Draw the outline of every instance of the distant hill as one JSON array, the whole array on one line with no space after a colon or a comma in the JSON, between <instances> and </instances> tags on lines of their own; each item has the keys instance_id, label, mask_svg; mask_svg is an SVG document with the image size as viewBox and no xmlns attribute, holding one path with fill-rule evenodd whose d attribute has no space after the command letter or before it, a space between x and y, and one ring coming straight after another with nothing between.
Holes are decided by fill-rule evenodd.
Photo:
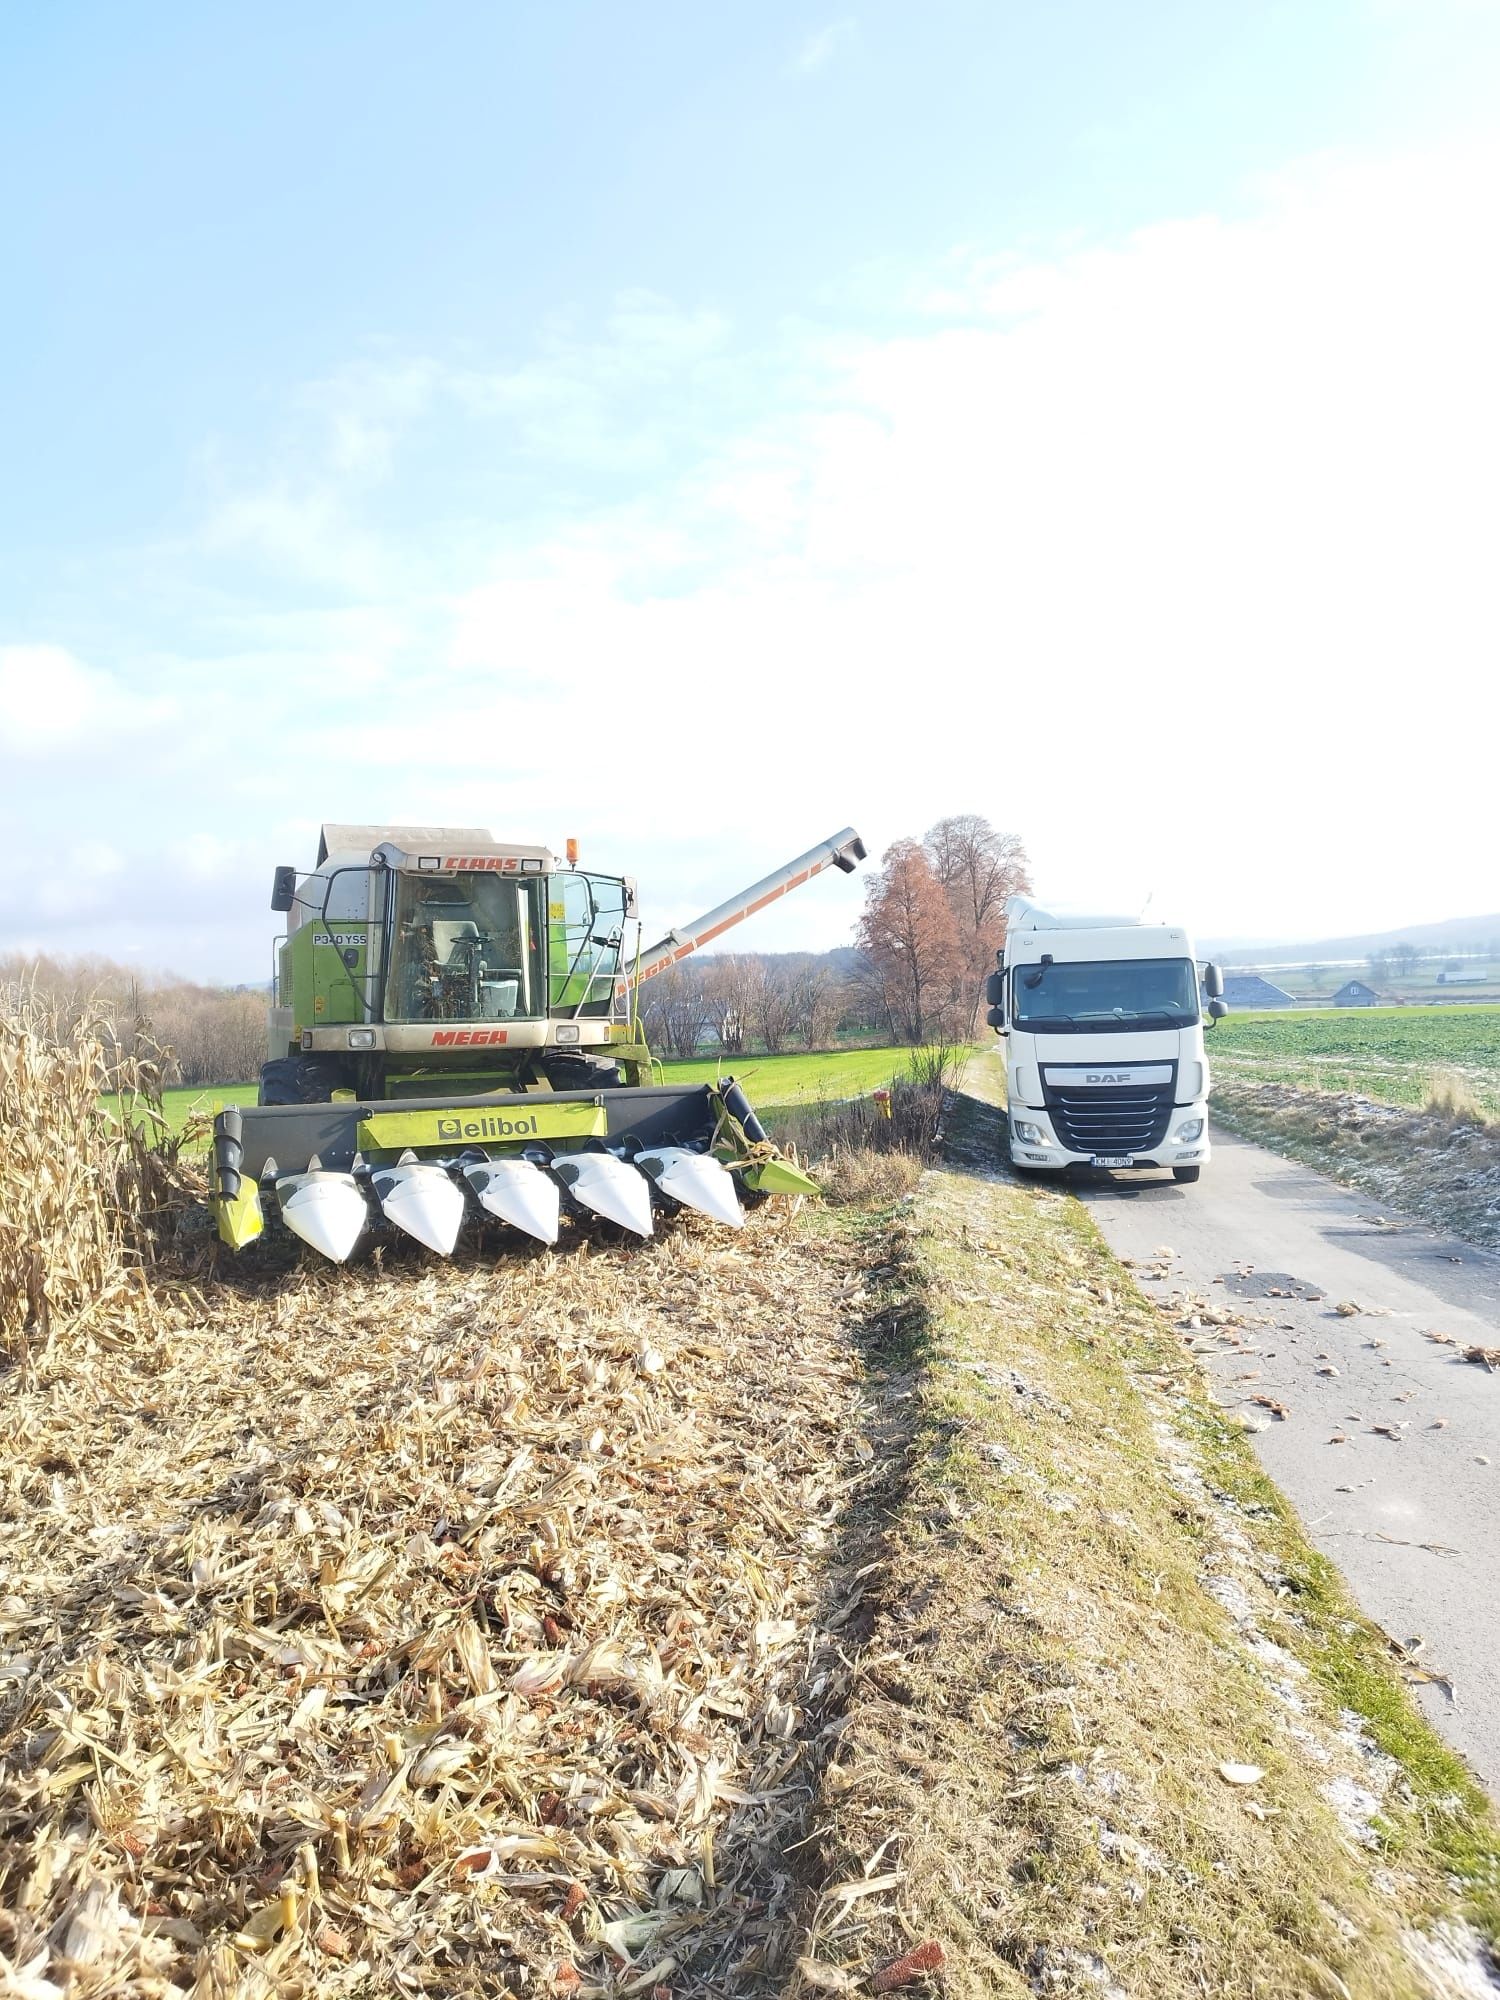
<instances>
[{"instance_id":1,"label":"distant hill","mask_svg":"<svg viewBox=\"0 0 1500 2000\"><path fill-rule=\"evenodd\" d=\"M1388 951L1404 943L1429 954L1500 956L1500 912L1414 924L1397 929L1332 938L1259 943L1238 940L1206 944L1201 948L1224 964L1267 966L1274 963L1363 962L1373 953Z\"/></svg>"}]
</instances>

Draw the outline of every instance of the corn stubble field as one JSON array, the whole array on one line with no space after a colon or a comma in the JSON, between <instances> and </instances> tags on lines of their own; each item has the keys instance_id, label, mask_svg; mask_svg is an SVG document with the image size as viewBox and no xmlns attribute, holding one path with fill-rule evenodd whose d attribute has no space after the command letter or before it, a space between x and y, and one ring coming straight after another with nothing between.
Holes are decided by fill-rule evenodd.
<instances>
[{"instance_id":1,"label":"corn stubble field","mask_svg":"<svg viewBox=\"0 0 1500 2000\"><path fill-rule=\"evenodd\" d=\"M951 1167L869 1150L855 1114L824 1106L814 1118L832 1199L826 1208L765 1204L737 1237L685 1216L637 1249L582 1231L557 1252L486 1245L444 1264L411 1247L337 1272L270 1250L232 1268L175 1223L201 1169L151 1114L156 1069L139 1062L140 1120L101 1110L102 1046L28 1015L0 1022L0 1468L0 1993L7 2000L269 2000L269 1995L710 1996L852 1993L1420 1996L1448 1993L1432 1967L1469 1975L1500 1920L1500 1865L1491 1824L1465 1772L1410 1712L1373 1635L1321 1571L1281 1592L1311 1556L1203 1395L1181 1337L1132 1289L1071 1203L991 1176L997 1129ZM1212 1570L1232 1559L1292 1664L1269 1678L1216 1594ZM1330 1773L1371 1786L1379 1764L1379 1832L1349 1833L1329 1798ZM894 1132L930 1157L939 1093L905 1097ZM1377 1690L1379 1753L1339 1719ZM1221 1777L1227 1757L1263 1766L1246 1796ZM1327 1631L1346 1665L1323 1686ZM1274 1685L1296 1672L1292 1725Z\"/></svg>"},{"instance_id":2,"label":"corn stubble field","mask_svg":"<svg viewBox=\"0 0 1500 2000\"><path fill-rule=\"evenodd\" d=\"M849 1677L823 1596L839 1588L836 1533L860 1434L858 1369L842 1325L859 1273L769 1203L739 1238L685 1221L638 1253L582 1235L570 1251L429 1265L419 1252L335 1274L289 1266L230 1280L143 1271L112 1218L154 1205L150 1154L96 1111L98 1046L59 1051L40 1033L12 1037L6 1125L28 1125L32 1151L0 1184L0 1274L10 1355L0 1573L4 1990L156 1993L652 1991L691 1960L698 1989L752 1993L779 1987L795 1882L781 1851L819 1755L818 1715Z\"/></svg>"}]
</instances>

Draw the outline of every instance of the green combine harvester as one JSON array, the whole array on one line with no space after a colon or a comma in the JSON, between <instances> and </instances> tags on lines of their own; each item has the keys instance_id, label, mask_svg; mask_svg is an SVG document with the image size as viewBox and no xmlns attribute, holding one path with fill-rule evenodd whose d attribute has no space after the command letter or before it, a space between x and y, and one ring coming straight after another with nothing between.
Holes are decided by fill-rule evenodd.
<instances>
[{"instance_id":1,"label":"green combine harvester","mask_svg":"<svg viewBox=\"0 0 1500 2000\"><path fill-rule=\"evenodd\" d=\"M743 1200L815 1191L815 1184L776 1150L738 1084L656 1085L636 1003L641 984L830 866L851 872L866 850L849 828L642 952L634 880L581 870L572 840L564 862L543 848L498 843L484 830L325 825L314 870L277 869L271 907L286 916L257 1108L227 1108L215 1118L210 1194L220 1237L237 1250L279 1226L337 1262L394 1229L448 1256L467 1226L496 1221L553 1244L565 1213L590 1213L645 1238L659 1209L693 1208L733 1228L743 1225Z\"/></svg>"}]
</instances>

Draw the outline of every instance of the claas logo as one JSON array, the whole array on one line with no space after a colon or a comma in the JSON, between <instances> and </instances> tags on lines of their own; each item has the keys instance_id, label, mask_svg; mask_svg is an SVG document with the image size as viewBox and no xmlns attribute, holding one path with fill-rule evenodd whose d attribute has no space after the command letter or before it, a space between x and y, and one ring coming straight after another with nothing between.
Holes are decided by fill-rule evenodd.
<instances>
[{"instance_id":1,"label":"claas logo","mask_svg":"<svg viewBox=\"0 0 1500 2000\"><path fill-rule=\"evenodd\" d=\"M441 866L446 870L472 872L478 871L497 872L517 872L521 865L518 858L501 856L481 856L477 857L444 857Z\"/></svg>"}]
</instances>

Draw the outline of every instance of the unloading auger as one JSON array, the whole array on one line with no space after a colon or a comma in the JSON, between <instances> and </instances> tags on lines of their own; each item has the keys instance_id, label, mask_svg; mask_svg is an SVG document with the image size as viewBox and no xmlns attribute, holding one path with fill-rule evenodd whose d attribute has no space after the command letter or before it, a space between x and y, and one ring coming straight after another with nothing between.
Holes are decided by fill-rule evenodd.
<instances>
[{"instance_id":1,"label":"unloading auger","mask_svg":"<svg viewBox=\"0 0 1500 2000\"><path fill-rule=\"evenodd\" d=\"M589 1212L643 1238L659 1212L687 1206L737 1229L744 1198L817 1191L814 1183L775 1148L735 1079L696 1085L655 1084L636 1002L640 985L830 866L850 873L867 850L850 827L633 957L628 940L639 932L635 881L581 870L572 840L563 861L544 848L499 844L484 830L324 825L315 869L277 868L271 907L286 916L257 1107L224 1109L214 1121L210 1195L220 1237L237 1250L278 1225L338 1263L376 1232L397 1230L447 1256L467 1226L495 1220L547 1244L557 1241L565 1214Z\"/></svg>"}]
</instances>

